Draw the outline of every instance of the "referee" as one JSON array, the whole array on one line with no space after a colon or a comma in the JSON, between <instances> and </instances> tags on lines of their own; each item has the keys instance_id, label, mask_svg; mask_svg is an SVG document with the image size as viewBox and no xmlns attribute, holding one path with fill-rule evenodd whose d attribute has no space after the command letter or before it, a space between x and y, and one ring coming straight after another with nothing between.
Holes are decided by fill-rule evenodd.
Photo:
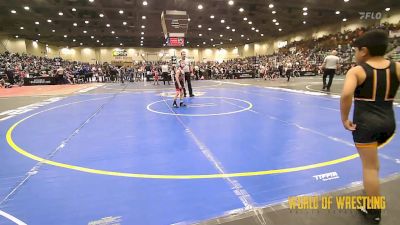
<instances>
[{"instance_id":1,"label":"referee","mask_svg":"<svg viewBox=\"0 0 400 225\"><path fill-rule=\"evenodd\" d=\"M166 81L167 81L169 86L170 84L170 82L168 72L169 71L168 64L165 62L161 67L162 74L164 86Z\"/></svg>"},{"instance_id":2,"label":"referee","mask_svg":"<svg viewBox=\"0 0 400 225\"><path fill-rule=\"evenodd\" d=\"M331 54L325 57L324 61L322 65L322 69L324 70L323 79L323 86L322 90L330 91L330 88L332 84L333 78L335 74L337 69L339 69L339 62L340 60L338 56L337 55L337 51L335 50L333 50ZM326 79L328 75L329 76L329 80L327 85L326 83Z\"/></svg>"},{"instance_id":3,"label":"referee","mask_svg":"<svg viewBox=\"0 0 400 225\"><path fill-rule=\"evenodd\" d=\"M186 53L187 52L183 51L181 53L181 62L183 67L183 71L185 75L185 79L187 83L188 87L189 95L190 97L194 97L194 96L191 83L191 75L193 72L188 59L186 59ZM186 88L184 88L184 97L186 97Z\"/></svg>"}]
</instances>

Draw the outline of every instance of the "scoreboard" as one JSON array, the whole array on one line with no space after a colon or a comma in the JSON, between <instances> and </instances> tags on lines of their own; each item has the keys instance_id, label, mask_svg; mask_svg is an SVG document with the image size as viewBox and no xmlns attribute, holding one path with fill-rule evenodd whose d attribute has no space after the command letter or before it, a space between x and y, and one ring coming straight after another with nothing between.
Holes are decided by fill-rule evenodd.
<instances>
[{"instance_id":1,"label":"scoreboard","mask_svg":"<svg viewBox=\"0 0 400 225\"><path fill-rule=\"evenodd\" d=\"M167 46L174 47L184 47L185 42L185 38L183 37L168 37L166 40L166 42Z\"/></svg>"}]
</instances>

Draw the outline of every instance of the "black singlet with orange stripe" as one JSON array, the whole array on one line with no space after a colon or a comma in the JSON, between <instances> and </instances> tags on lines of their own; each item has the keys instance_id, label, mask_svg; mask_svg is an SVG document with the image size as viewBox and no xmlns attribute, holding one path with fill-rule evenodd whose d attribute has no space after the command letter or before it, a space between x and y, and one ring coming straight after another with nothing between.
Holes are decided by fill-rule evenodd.
<instances>
[{"instance_id":1,"label":"black singlet with orange stripe","mask_svg":"<svg viewBox=\"0 0 400 225\"><path fill-rule=\"evenodd\" d=\"M366 74L366 78L364 82L357 86L354 95L354 109L353 122L357 125L356 129L353 133L353 138L356 143L371 143L376 142L379 144L386 142L394 133L396 126L393 108L393 101L399 87L399 80L396 71L396 62L390 62L390 64L387 68L381 69L377 69L366 63L360 65L364 70Z\"/></svg>"}]
</instances>

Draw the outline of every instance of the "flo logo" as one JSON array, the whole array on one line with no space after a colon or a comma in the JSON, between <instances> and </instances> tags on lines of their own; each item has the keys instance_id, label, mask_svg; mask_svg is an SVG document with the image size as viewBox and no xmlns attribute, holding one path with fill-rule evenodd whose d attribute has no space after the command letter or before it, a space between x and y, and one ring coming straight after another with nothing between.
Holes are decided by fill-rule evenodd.
<instances>
[{"instance_id":1,"label":"flo logo","mask_svg":"<svg viewBox=\"0 0 400 225\"><path fill-rule=\"evenodd\" d=\"M380 12L359 12L360 16L360 19L365 20L371 19L372 20L378 20L382 18L382 13Z\"/></svg>"}]
</instances>

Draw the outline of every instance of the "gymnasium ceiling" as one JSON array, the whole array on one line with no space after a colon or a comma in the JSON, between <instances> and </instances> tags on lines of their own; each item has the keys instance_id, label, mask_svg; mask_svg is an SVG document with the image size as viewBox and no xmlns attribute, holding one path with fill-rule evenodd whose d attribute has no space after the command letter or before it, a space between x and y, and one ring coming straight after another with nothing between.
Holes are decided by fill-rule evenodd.
<instances>
[{"instance_id":1,"label":"gymnasium ceiling","mask_svg":"<svg viewBox=\"0 0 400 225\"><path fill-rule=\"evenodd\" d=\"M271 37L275 37L324 24L343 23L343 19L360 18L359 11L381 12L386 15L400 8L400 0L234 0L232 5L228 4L229 0L147 0L147 5L143 5L144 0L0 0L0 33L5 33L15 37L36 40L42 43L64 46L79 46L81 42L83 46L114 47L120 46L139 47L162 47L164 43L160 15L163 10L186 10L190 18L186 47L206 47L232 45L255 42ZM198 9L200 3L204 8ZM307 15L303 15L306 11ZM213 14L214 18L210 18Z\"/></svg>"}]
</instances>

